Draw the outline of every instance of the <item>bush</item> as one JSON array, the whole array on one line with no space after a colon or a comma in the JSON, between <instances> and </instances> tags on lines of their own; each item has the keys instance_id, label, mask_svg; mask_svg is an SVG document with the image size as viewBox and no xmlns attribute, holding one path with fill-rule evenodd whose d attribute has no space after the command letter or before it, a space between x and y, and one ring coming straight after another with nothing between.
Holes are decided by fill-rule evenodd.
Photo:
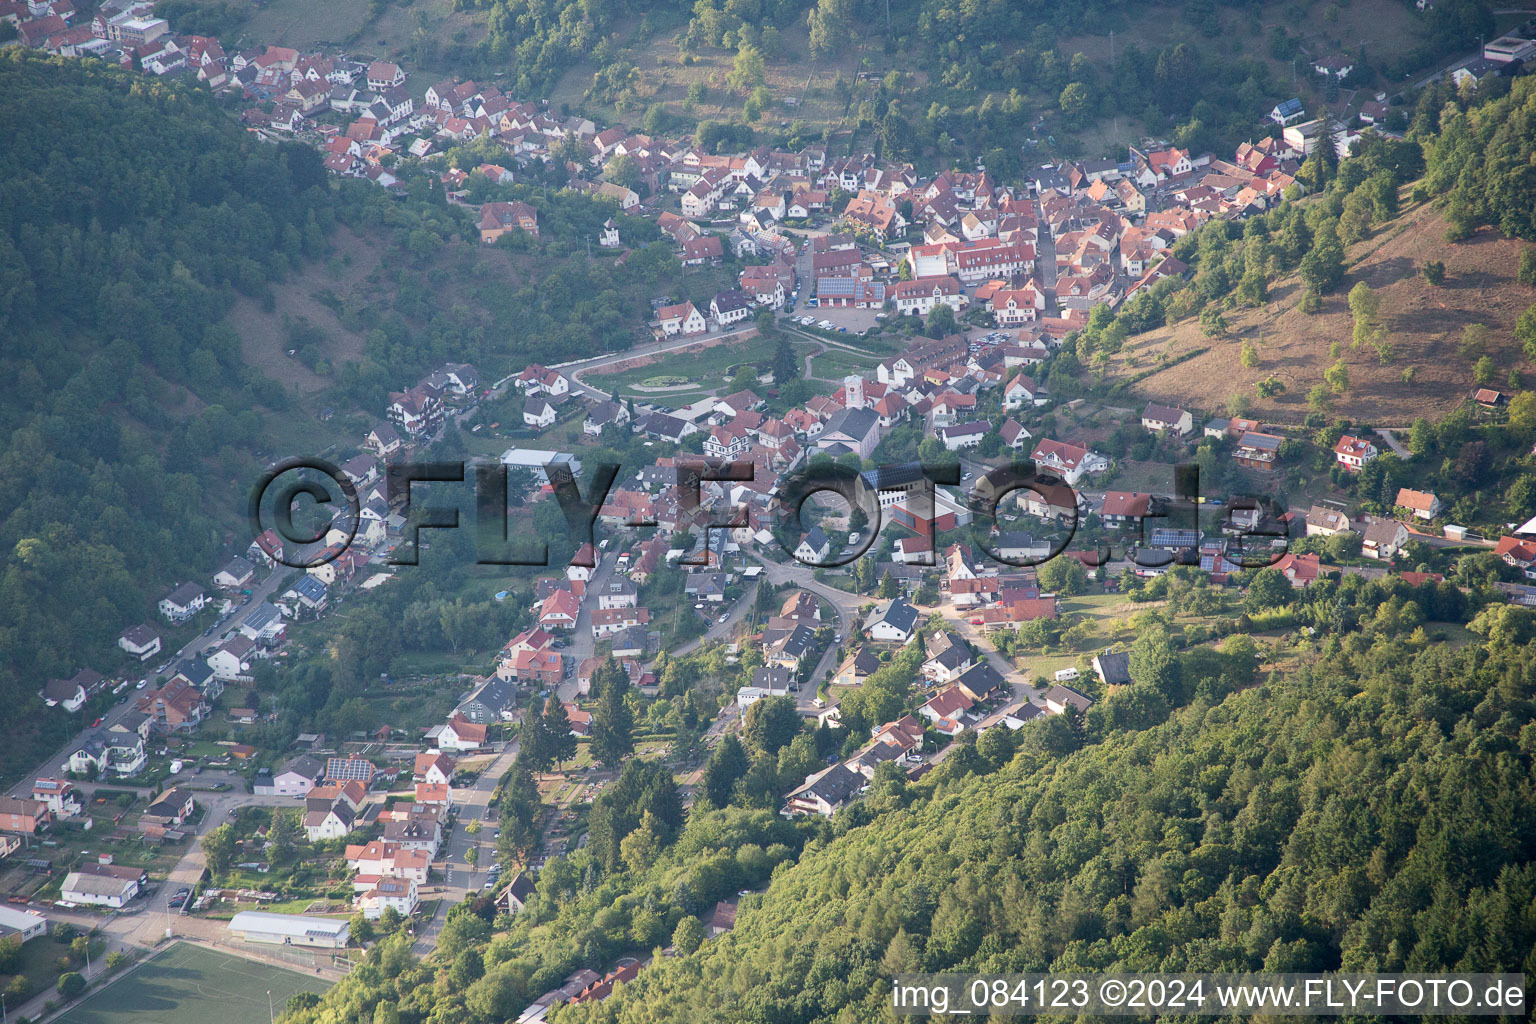
<instances>
[{"instance_id":1,"label":"bush","mask_svg":"<svg viewBox=\"0 0 1536 1024\"><path fill-rule=\"evenodd\" d=\"M77 972L67 972L60 976L57 983L57 989L60 995L66 999L74 999L83 993L88 986L85 978Z\"/></svg>"},{"instance_id":2,"label":"bush","mask_svg":"<svg viewBox=\"0 0 1536 1024\"><path fill-rule=\"evenodd\" d=\"M1433 260L1427 262L1422 266L1421 271L1426 281L1433 286L1440 286L1445 280L1445 266L1443 261Z\"/></svg>"}]
</instances>

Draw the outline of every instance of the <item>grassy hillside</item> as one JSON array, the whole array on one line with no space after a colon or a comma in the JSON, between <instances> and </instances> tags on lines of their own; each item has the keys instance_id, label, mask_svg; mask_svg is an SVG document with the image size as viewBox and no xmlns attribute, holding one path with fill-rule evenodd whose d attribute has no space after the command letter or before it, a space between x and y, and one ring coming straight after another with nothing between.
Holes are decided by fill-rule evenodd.
<instances>
[{"instance_id":1,"label":"grassy hillside","mask_svg":"<svg viewBox=\"0 0 1536 1024\"><path fill-rule=\"evenodd\" d=\"M1142 378L1135 389L1146 397L1197 409L1218 410L1233 392L1248 396L1255 417L1300 424L1307 416L1307 394L1335 361L1330 348L1340 342L1350 381L1349 391L1335 400L1336 411L1357 420L1386 426L1410 424L1417 416L1439 417L1458 406L1473 388L1473 365L1478 357L1459 354L1459 342L1468 323L1489 327L1487 354L1497 368L1493 386L1504 387L1508 371L1536 372L1513 335L1516 318L1536 300L1536 292L1516 281L1520 251L1529 245L1486 228L1462 243L1447 243L1445 217L1430 203L1407 208L1397 219L1375 227L1368 238L1347 248L1345 283L1322 299L1322 311L1308 315L1297 307L1304 288L1296 273L1284 276L1271 285L1267 305L1227 310L1228 334L1208 338L1196 317L1132 338L1111 364L1110 379L1125 379L1156 367L1158 360L1204 349L1200 354ZM1346 293L1362 280L1380 295L1380 320L1395 348L1392 360L1384 365L1370 346L1351 349L1352 318ZM1445 263L1445 281L1437 288L1424 279L1420 268L1432 259ZM1252 385L1271 376L1286 384L1284 393L1261 399ZM1258 365L1243 367L1240 352L1247 341L1258 348Z\"/></svg>"}]
</instances>

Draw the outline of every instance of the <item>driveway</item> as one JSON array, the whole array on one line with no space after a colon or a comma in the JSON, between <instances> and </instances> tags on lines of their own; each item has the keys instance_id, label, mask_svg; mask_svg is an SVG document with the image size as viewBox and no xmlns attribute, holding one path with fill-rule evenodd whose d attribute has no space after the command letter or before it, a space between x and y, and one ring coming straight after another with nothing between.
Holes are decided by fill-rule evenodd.
<instances>
[{"instance_id":1,"label":"driveway","mask_svg":"<svg viewBox=\"0 0 1536 1024\"><path fill-rule=\"evenodd\" d=\"M1376 434L1383 439L1393 452L1405 460L1413 458L1412 452L1397 439L1391 430L1383 428L1376 429Z\"/></svg>"}]
</instances>

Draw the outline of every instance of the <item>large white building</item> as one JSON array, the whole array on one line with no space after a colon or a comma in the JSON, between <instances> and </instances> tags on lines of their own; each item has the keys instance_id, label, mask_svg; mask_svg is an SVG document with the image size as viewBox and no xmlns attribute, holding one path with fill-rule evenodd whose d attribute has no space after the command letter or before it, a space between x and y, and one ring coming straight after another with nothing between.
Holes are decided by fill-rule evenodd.
<instances>
[{"instance_id":1,"label":"large white building","mask_svg":"<svg viewBox=\"0 0 1536 1024\"><path fill-rule=\"evenodd\" d=\"M35 911L23 911L7 906L0 905L0 936L8 937L12 935L18 935L23 943L48 931L48 918Z\"/></svg>"},{"instance_id":2,"label":"large white building","mask_svg":"<svg viewBox=\"0 0 1536 1024\"><path fill-rule=\"evenodd\" d=\"M61 888L60 897L64 901L82 904L120 908L127 904L139 891L139 882L134 879L125 879L109 876L71 872L66 878Z\"/></svg>"},{"instance_id":3,"label":"large white building","mask_svg":"<svg viewBox=\"0 0 1536 1024\"><path fill-rule=\"evenodd\" d=\"M532 472L540 484L549 483L545 467L552 464L564 464L568 466L573 476L579 479L581 471L581 462L573 455L556 451L513 447L506 450L502 455L500 461L510 469L526 469Z\"/></svg>"},{"instance_id":4,"label":"large white building","mask_svg":"<svg viewBox=\"0 0 1536 1024\"><path fill-rule=\"evenodd\" d=\"M232 934L248 942L329 948L345 948L349 939L349 922L345 919L244 911L235 915L230 921L229 929Z\"/></svg>"}]
</instances>

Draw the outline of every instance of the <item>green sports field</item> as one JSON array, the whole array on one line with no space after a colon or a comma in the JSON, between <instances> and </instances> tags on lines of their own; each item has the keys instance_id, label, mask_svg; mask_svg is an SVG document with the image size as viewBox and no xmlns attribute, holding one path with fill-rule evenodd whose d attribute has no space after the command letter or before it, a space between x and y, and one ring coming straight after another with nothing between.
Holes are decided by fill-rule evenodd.
<instances>
[{"instance_id":1,"label":"green sports field","mask_svg":"<svg viewBox=\"0 0 1536 1024\"><path fill-rule=\"evenodd\" d=\"M306 974L185 943L179 943L88 998L83 1003L58 1018L59 1024L261 1024L268 1019L268 990L275 1010L280 1014L290 996L301 991L323 993L331 983L313 974Z\"/></svg>"}]
</instances>

